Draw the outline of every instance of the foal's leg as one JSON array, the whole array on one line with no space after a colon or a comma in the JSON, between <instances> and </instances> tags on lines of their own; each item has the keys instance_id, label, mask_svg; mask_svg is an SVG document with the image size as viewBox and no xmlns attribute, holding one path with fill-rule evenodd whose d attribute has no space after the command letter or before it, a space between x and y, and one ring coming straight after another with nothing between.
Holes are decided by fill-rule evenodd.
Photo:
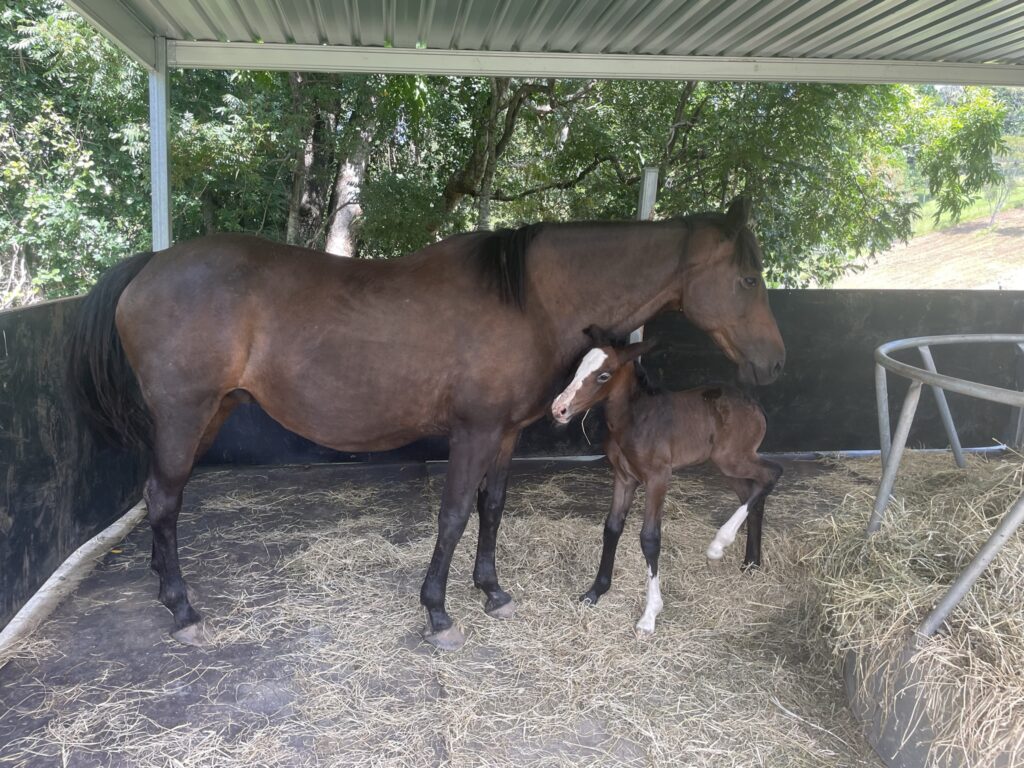
<instances>
[{"instance_id":1,"label":"foal's leg","mask_svg":"<svg viewBox=\"0 0 1024 768\"><path fill-rule=\"evenodd\" d=\"M776 463L760 458L759 463L762 470L758 482L763 484L756 496L749 504L750 513L747 523L746 549L743 564L743 569L759 568L761 564L762 544L762 525L766 498L773 490L778 479L783 473L782 467Z\"/></svg>"},{"instance_id":2,"label":"foal's leg","mask_svg":"<svg viewBox=\"0 0 1024 768\"><path fill-rule=\"evenodd\" d=\"M663 504L671 476L670 470L648 480L646 484L646 501L644 522L640 533L641 547L648 565L648 586L644 613L635 626L638 636L652 635L655 630L655 619L664 607L660 590L659 561L661 538L661 522L663 511Z\"/></svg>"},{"instance_id":3,"label":"foal's leg","mask_svg":"<svg viewBox=\"0 0 1024 768\"><path fill-rule=\"evenodd\" d=\"M426 608L428 620L423 639L443 650L456 650L464 644L464 635L453 623L445 609L446 587L454 550L465 529L471 509L474 492L478 490L487 468L494 460L500 448L501 434L470 432L456 432L451 435L448 468L438 520L438 535L433 554L421 590L421 604Z\"/></svg>"},{"instance_id":4,"label":"foal's leg","mask_svg":"<svg viewBox=\"0 0 1024 768\"><path fill-rule=\"evenodd\" d=\"M624 475L615 473L612 507L606 519L603 536L603 548L597 575L591 588L580 598L582 602L596 604L602 595L610 588L617 547L627 513L631 505L638 484L636 480Z\"/></svg>"},{"instance_id":5,"label":"foal's leg","mask_svg":"<svg viewBox=\"0 0 1024 768\"><path fill-rule=\"evenodd\" d=\"M739 529L747 519L750 513L750 503L756 496L756 484L744 477L730 476L730 470L718 467L726 476L737 495L741 505L718 531L706 551L706 555L709 560L720 560L724 554L724 549L730 546L734 541ZM748 547L749 545L749 526L748 528Z\"/></svg>"},{"instance_id":6,"label":"foal's leg","mask_svg":"<svg viewBox=\"0 0 1024 768\"><path fill-rule=\"evenodd\" d=\"M518 431L504 435L498 455L488 470L484 482L477 495L477 508L479 516L479 530L475 564L473 576L474 585L486 594L485 612L496 618L511 618L515 611L515 604L511 596L500 587L496 571L496 540L503 513L512 455L518 435Z\"/></svg>"},{"instance_id":7,"label":"foal's leg","mask_svg":"<svg viewBox=\"0 0 1024 768\"><path fill-rule=\"evenodd\" d=\"M747 531L745 555L742 566L744 570L761 566L762 525L765 501L783 471L780 465L755 455L750 461L718 464L719 468L729 479L742 504L730 519L719 531L706 552L709 559L721 559L724 548L733 542L740 526L746 518Z\"/></svg>"}]
</instances>

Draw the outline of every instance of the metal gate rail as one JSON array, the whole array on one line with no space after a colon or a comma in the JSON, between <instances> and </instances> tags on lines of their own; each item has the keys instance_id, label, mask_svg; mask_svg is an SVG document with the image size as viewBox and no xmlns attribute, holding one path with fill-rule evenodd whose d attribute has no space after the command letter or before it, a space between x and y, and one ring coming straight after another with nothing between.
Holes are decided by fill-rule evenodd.
<instances>
[{"instance_id":1,"label":"metal gate rail","mask_svg":"<svg viewBox=\"0 0 1024 768\"><path fill-rule=\"evenodd\" d=\"M946 391L1024 409L1024 392L974 382L938 373L931 352L930 346L969 343L1010 343L1024 351L1024 334L957 334L894 340L881 345L875 351L875 378L881 452L883 471L867 531L868 537L880 529L884 512L889 500L920 398L922 387L927 384L932 389L957 465L962 468L965 464L959 440L945 396ZM1011 506L990 537L917 629L916 637L929 637L934 634L1024 520L1024 493ZM904 399L894 435L890 433L889 404L887 381L888 370L912 382ZM889 353L912 348L919 349L924 369L893 359Z\"/></svg>"}]
</instances>

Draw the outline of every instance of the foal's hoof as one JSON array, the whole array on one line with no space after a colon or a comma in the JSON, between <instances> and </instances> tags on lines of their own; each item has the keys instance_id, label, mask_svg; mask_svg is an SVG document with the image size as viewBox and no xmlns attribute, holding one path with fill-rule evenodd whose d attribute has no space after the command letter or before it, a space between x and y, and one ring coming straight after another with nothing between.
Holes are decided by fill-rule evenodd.
<instances>
[{"instance_id":1,"label":"foal's hoof","mask_svg":"<svg viewBox=\"0 0 1024 768\"><path fill-rule=\"evenodd\" d=\"M492 618L503 619L510 619L514 617L516 610L516 604L510 597L507 601L500 605L493 607L489 604L485 608L485 613Z\"/></svg>"},{"instance_id":2,"label":"foal's hoof","mask_svg":"<svg viewBox=\"0 0 1024 768\"><path fill-rule=\"evenodd\" d=\"M714 542L706 549L706 556L709 561L718 561L722 559L724 554L724 547L716 542Z\"/></svg>"},{"instance_id":3,"label":"foal's hoof","mask_svg":"<svg viewBox=\"0 0 1024 768\"><path fill-rule=\"evenodd\" d=\"M429 626L424 629L423 634L424 641L443 651L456 651L462 648L465 642L465 638L462 632L454 624L446 629L435 632L431 632Z\"/></svg>"},{"instance_id":4,"label":"foal's hoof","mask_svg":"<svg viewBox=\"0 0 1024 768\"><path fill-rule=\"evenodd\" d=\"M210 636L203 622L190 624L171 633L171 637L176 641L185 645L196 647L204 647L210 644Z\"/></svg>"},{"instance_id":5,"label":"foal's hoof","mask_svg":"<svg viewBox=\"0 0 1024 768\"><path fill-rule=\"evenodd\" d=\"M637 623L634 629L635 635L638 640L646 640L652 638L655 633L655 627L653 623L649 626L645 625L642 621Z\"/></svg>"},{"instance_id":6,"label":"foal's hoof","mask_svg":"<svg viewBox=\"0 0 1024 768\"><path fill-rule=\"evenodd\" d=\"M596 605L599 600L599 596L592 589L578 597L581 604L588 605Z\"/></svg>"}]
</instances>

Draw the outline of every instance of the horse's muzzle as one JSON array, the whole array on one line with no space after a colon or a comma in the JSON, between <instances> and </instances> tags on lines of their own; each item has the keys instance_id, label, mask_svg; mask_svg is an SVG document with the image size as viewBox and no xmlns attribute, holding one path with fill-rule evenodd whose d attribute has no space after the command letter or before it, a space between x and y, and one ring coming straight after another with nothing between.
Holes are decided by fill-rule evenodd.
<instances>
[{"instance_id":1,"label":"horse's muzzle","mask_svg":"<svg viewBox=\"0 0 1024 768\"><path fill-rule=\"evenodd\" d=\"M766 366L747 361L738 366L738 378L740 383L744 385L767 385L773 383L781 375L784 365L783 360L778 360Z\"/></svg>"},{"instance_id":2,"label":"horse's muzzle","mask_svg":"<svg viewBox=\"0 0 1024 768\"><path fill-rule=\"evenodd\" d=\"M571 420L574 414L572 412L569 404L560 404L556 399L551 408L551 416L556 422L562 425L568 424Z\"/></svg>"}]
</instances>

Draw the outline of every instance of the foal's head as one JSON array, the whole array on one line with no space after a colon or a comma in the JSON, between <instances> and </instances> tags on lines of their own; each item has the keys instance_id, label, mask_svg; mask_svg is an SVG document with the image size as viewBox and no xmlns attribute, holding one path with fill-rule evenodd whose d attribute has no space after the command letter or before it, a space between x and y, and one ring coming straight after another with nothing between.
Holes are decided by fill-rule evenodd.
<instances>
[{"instance_id":1,"label":"foal's head","mask_svg":"<svg viewBox=\"0 0 1024 768\"><path fill-rule=\"evenodd\" d=\"M690 217L691 226L687 248L687 274L681 296L681 308L690 321L708 333L729 358L739 367L739 379L745 383L766 384L776 379L781 372L785 361L785 347L769 305L766 287L762 275L762 254L756 238L749 228L750 201L743 196L733 200L725 214L708 214Z\"/></svg>"},{"instance_id":2,"label":"foal's head","mask_svg":"<svg viewBox=\"0 0 1024 768\"><path fill-rule=\"evenodd\" d=\"M608 397L614 385L621 377L634 375L633 363L638 357L651 349L654 344L653 339L624 346L615 344L602 330L591 327L585 330L595 344L583 357L570 384L555 398L551 410L555 420L563 424L567 423L576 415L585 411Z\"/></svg>"}]
</instances>

